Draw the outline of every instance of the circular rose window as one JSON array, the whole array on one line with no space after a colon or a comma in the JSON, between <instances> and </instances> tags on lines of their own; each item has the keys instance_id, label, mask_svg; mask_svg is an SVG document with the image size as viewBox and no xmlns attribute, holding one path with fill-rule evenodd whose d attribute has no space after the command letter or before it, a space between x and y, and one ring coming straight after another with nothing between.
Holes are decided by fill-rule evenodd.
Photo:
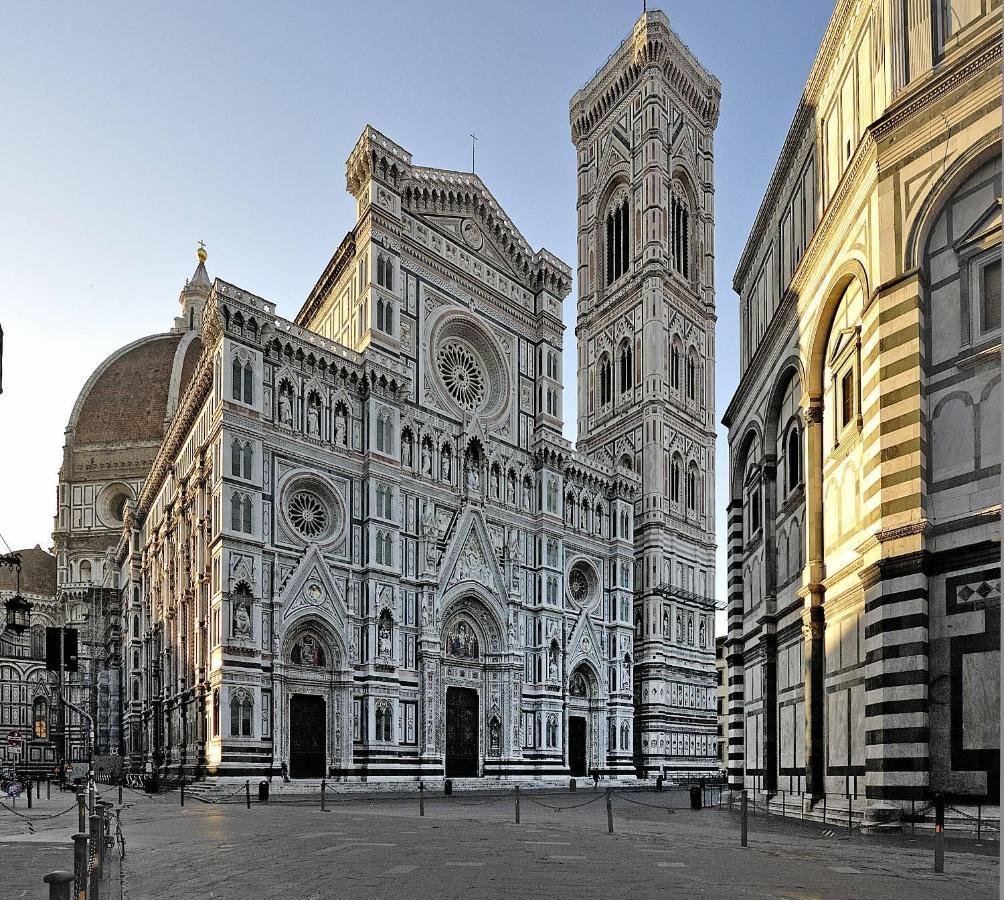
<instances>
[{"instance_id":1,"label":"circular rose window","mask_svg":"<svg viewBox=\"0 0 1004 900\"><path fill-rule=\"evenodd\" d=\"M294 528L304 536L313 539L326 532L329 517L322 501L314 494L306 491L300 491L291 495L288 502L288 513Z\"/></svg>"},{"instance_id":2,"label":"circular rose window","mask_svg":"<svg viewBox=\"0 0 1004 900\"><path fill-rule=\"evenodd\" d=\"M578 607L584 609L591 609L599 601L599 582L594 568L587 562L580 560L572 565L568 572L566 583L571 600Z\"/></svg>"},{"instance_id":3,"label":"circular rose window","mask_svg":"<svg viewBox=\"0 0 1004 900\"><path fill-rule=\"evenodd\" d=\"M476 356L469 347L457 340L448 340L440 348L437 360L439 373L446 388L455 402L467 411L474 412L482 405L485 395L485 377L484 372Z\"/></svg>"},{"instance_id":4,"label":"circular rose window","mask_svg":"<svg viewBox=\"0 0 1004 900\"><path fill-rule=\"evenodd\" d=\"M446 400L464 414L492 419L499 417L506 409L510 395L508 370L503 352L485 325L467 314L454 312L448 314L434 327L430 347L430 366L434 380Z\"/></svg>"},{"instance_id":5,"label":"circular rose window","mask_svg":"<svg viewBox=\"0 0 1004 900\"><path fill-rule=\"evenodd\" d=\"M330 544L339 539L344 531L346 516L343 502L337 491L327 481L312 474L303 473L292 477L282 488L279 507L282 519L289 532L309 542L320 544Z\"/></svg>"}]
</instances>

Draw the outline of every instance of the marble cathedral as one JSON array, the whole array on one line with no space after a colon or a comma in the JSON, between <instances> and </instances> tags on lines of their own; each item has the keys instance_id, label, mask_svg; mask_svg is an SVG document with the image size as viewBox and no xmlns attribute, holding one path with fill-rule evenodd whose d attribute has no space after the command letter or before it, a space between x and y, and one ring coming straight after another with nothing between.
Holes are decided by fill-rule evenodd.
<instances>
[{"instance_id":1,"label":"marble cathedral","mask_svg":"<svg viewBox=\"0 0 1004 900\"><path fill-rule=\"evenodd\" d=\"M172 333L138 347L161 367L167 418L140 424L133 454L109 447L111 474L85 473L60 488L59 577L76 591L96 564L119 596L112 638L122 714L118 738L132 772L311 777L515 776L717 771L714 647L714 444L713 139L720 91L657 11L645 13L611 59L572 100L570 115L579 171L578 355L579 439L575 448L562 436L562 303L574 284L570 268L546 250L531 248L478 175L415 165L408 150L368 126L347 159L346 182L358 215L294 320L282 319L269 301L206 273L204 250ZM104 551L78 538L89 514L91 526L124 523ZM148 459L145 443L167 421Z\"/></svg>"}]
</instances>

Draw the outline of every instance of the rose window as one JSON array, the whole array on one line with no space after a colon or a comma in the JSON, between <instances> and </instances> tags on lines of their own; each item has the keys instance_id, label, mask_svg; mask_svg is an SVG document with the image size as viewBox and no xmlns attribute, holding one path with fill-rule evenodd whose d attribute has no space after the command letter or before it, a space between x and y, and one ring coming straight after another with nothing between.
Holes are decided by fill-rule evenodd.
<instances>
[{"instance_id":1,"label":"rose window","mask_svg":"<svg viewBox=\"0 0 1004 900\"><path fill-rule=\"evenodd\" d=\"M580 560L573 564L568 572L566 581L568 593L573 603L578 607L589 610L595 607L600 597L600 585L595 569L589 564Z\"/></svg>"},{"instance_id":2,"label":"rose window","mask_svg":"<svg viewBox=\"0 0 1004 900\"><path fill-rule=\"evenodd\" d=\"M298 532L309 538L316 538L327 530L328 524L328 513L326 507L316 495L306 491L300 491L295 493L290 497L287 508L289 519Z\"/></svg>"},{"instance_id":3,"label":"rose window","mask_svg":"<svg viewBox=\"0 0 1004 900\"><path fill-rule=\"evenodd\" d=\"M576 602L581 604L586 597L589 589L589 585L585 575L581 570L576 568L572 570L569 580L569 585L572 596Z\"/></svg>"},{"instance_id":4,"label":"rose window","mask_svg":"<svg viewBox=\"0 0 1004 900\"><path fill-rule=\"evenodd\" d=\"M469 412L474 412L483 404L486 392L485 376L479 360L462 342L450 340L443 343L439 351L437 362L439 373L444 385L456 403Z\"/></svg>"}]
</instances>

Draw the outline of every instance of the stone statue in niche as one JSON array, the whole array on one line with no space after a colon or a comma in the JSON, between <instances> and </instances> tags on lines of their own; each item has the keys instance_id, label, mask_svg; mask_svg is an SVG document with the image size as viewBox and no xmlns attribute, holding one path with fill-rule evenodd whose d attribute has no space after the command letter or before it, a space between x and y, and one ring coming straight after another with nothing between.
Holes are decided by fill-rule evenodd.
<instances>
[{"instance_id":1,"label":"stone statue in niche","mask_svg":"<svg viewBox=\"0 0 1004 900\"><path fill-rule=\"evenodd\" d=\"M287 386L280 386L279 403L279 420L281 424L292 427L292 403Z\"/></svg>"},{"instance_id":2,"label":"stone statue in niche","mask_svg":"<svg viewBox=\"0 0 1004 900\"><path fill-rule=\"evenodd\" d=\"M496 752L500 750L501 744L501 726L498 718L492 717L489 726L489 749Z\"/></svg>"},{"instance_id":3,"label":"stone statue in niche","mask_svg":"<svg viewBox=\"0 0 1004 900\"><path fill-rule=\"evenodd\" d=\"M694 642L694 626L693 617L692 615L688 617L688 643L693 644Z\"/></svg>"},{"instance_id":4,"label":"stone statue in niche","mask_svg":"<svg viewBox=\"0 0 1004 900\"><path fill-rule=\"evenodd\" d=\"M421 472L426 475L431 475L432 471L432 467L431 448L427 442L423 442L421 449Z\"/></svg>"},{"instance_id":5,"label":"stone statue in niche","mask_svg":"<svg viewBox=\"0 0 1004 900\"><path fill-rule=\"evenodd\" d=\"M682 644L684 641L684 637L682 613L678 611L676 618L676 624L677 642Z\"/></svg>"},{"instance_id":6,"label":"stone statue in niche","mask_svg":"<svg viewBox=\"0 0 1004 900\"><path fill-rule=\"evenodd\" d=\"M308 435L314 437L319 437L319 422L320 416L318 406L314 403L310 403L308 408L307 431Z\"/></svg>"},{"instance_id":7,"label":"stone statue in niche","mask_svg":"<svg viewBox=\"0 0 1004 900\"><path fill-rule=\"evenodd\" d=\"M243 638L250 638L252 628L250 610L250 602L245 598L239 598L234 601L233 628L233 636Z\"/></svg>"},{"instance_id":8,"label":"stone statue in niche","mask_svg":"<svg viewBox=\"0 0 1004 900\"><path fill-rule=\"evenodd\" d=\"M699 643L701 647L706 647L706 624L704 619L701 618L699 628Z\"/></svg>"},{"instance_id":9,"label":"stone statue in niche","mask_svg":"<svg viewBox=\"0 0 1004 900\"><path fill-rule=\"evenodd\" d=\"M670 638L672 637L670 620L668 610L663 615L663 634Z\"/></svg>"},{"instance_id":10,"label":"stone statue in niche","mask_svg":"<svg viewBox=\"0 0 1004 900\"><path fill-rule=\"evenodd\" d=\"M556 684L558 680L558 649L556 644L552 644L549 651L548 662L548 680Z\"/></svg>"},{"instance_id":11,"label":"stone statue in niche","mask_svg":"<svg viewBox=\"0 0 1004 900\"><path fill-rule=\"evenodd\" d=\"M480 472L478 464L472 461L468 466L467 473L467 488L473 492L480 492Z\"/></svg>"},{"instance_id":12,"label":"stone statue in niche","mask_svg":"<svg viewBox=\"0 0 1004 900\"><path fill-rule=\"evenodd\" d=\"M413 442L409 436L402 440L402 459L403 465L410 468L413 464Z\"/></svg>"},{"instance_id":13,"label":"stone statue in niche","mask_svg":"<svg viewBox=\"0 0 1004 900\"><path fill-rule=\"evenodd\" d=\"M451 455L448 450L444 450L441 459L441 479L447 482L451 480Z\"/></svg>"},{"instance_id":14,"label":"stone statue in niche","mask_svg":"<svg viewBox=\"0 0 1004 900\"><path fill-rule=\"evenodd\" d=\"M334 433L335 443L345 446L348 442L348 437L347 430L348 426L346 410L340 405L336 412L334 427Z\"/></svg>"},{"instance_id":15,"label":"stone statue in niche","mask_svg":"<svg viewBox=\"0 0 1004 900\"><path fill-rule=\"evenodd\" d=\"M378 651L380 656L385 657L390 657L392 650L391 635L389 626L386 622L382 622L378 634Z\"/></svg>"},{"instance_id":16,"label":"stone statue in niche","mask_svg":"<svg viewBox=\"0 0 1004 900\"><path fill-rule=\"evenodd\" d=\"M507 482L507 502L511 505L515 505L516 499L516 490L515 479L509 479Z\"/></svg>"}]
</instances>

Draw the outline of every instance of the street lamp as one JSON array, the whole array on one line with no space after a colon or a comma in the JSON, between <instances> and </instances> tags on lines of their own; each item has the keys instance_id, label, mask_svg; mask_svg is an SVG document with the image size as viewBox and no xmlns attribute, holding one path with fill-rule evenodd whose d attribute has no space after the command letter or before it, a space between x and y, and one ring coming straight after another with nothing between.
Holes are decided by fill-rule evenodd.
<instances>
[{"instance_id":1,"label":"street lamp","mask_svg":"<svg viewBox=\"0 0 1004 900\"><path fill-rule=\"evenodd\" d=\"M16 570L16 587L15 594L5 602L6 612L5 628L19 637L28 628L32 604L24 599L20 592L21 560L19 554L15 553L0 554L0 564Z\"/></svg>"},{"instance_id":2,"label":"street lamp","mask_svg":"<svg viewBox=\"0 0 1004 900\"><path fill-rule=\"evenodd\" d=\"M5 602L6 612L6 629L18 636L22 635L29 626L30 614L33 604L25 600L21 594L17 593Z\"/></svg>"}]
</instances>

